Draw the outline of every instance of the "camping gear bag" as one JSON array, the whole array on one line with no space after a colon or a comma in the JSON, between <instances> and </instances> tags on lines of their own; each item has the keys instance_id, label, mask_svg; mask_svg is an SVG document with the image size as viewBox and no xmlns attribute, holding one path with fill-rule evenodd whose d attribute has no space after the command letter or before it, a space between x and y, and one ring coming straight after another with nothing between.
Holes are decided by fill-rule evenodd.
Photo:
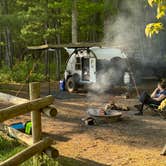
<instances>
[{"instance_id":1,"label":"camping gear bag","mask_svg":"<svg viewBox=\"0 0 166 166\"><path fill-rule=\"evenodd\" d=\"M25 126L25 133L31 135L32 135L32 122L31 121L27 121L24 126Z\"/></svg>"},{"instance_id":2,"label":"camping gear bag","mask_svg":"<svg viewBox=\"0 0 166 166\"><path fill-rule=\"evenodd\" d=\"M21 122L17 123L14 123L9 126L9 127L13 128L22 132L24 132L24 128L25 130L23 123Z\"/></svg>"}]
</instances>

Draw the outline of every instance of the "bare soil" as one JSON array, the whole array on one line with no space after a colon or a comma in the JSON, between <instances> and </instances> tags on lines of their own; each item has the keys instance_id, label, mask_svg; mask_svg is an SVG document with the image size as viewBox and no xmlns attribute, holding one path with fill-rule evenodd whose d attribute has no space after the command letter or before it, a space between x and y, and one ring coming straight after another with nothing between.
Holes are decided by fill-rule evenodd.
<instances>
[{"instance_id":1,"label":"bare soil","mask_svg":"<svg viewBox=\"0 0 166 166\"><path fill-rule=\"evenodd\" d=\"M59 150L61 157L60 155L59 161L63 164L64 159L67 161L69 166L114 166L166 166L166 157L159 155L166 141L166 120L164 120L160 117L155 115L149 111L145 112L144 116L135 116L134 114L136 111L133 106L139 102L135 99L125 99L122 97L106 95L97 95L90 96L86 93L82 94L68 94L64 92L56 94L55 104L58 110L58 114L56 118L49 118L43 115L42 116L42 123L43 135L48 135L55 139L56 143L54 146ZM130 111L121 113L123 113L121 120L117 122L112 122L98 123L97 125L87 126L80 120L87 115L86 113L87 109L93 107L104 107L104 105L113 100L121 105L126 105L130 107ZM26 115L18 117L14 119L6 121L7 124L18 122L24 122L30 119L30 114L26 114Z\"/></svg>"}]
</instances>

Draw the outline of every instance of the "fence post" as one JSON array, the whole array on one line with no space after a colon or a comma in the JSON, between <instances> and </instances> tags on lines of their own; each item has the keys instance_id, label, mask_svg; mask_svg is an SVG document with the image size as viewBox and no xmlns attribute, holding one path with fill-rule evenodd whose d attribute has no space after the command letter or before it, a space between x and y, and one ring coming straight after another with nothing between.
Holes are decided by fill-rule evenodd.
<instances>
[{"instance_id":1,"label":"fence post","mask_svg":"<svg viewBox=\"0 0 166 166\"><path fill-rule=\"evenodd\" d=\"M161 155L166 155L166 143L162 150Z\"/></svg>"},{"instance_id":2,"label":"fence post","mask_svg":"<svg viewBox=\"0 0 166 166\"><path fill-rule=\"evenodd\" d=\"M31 113L32 129L32 136L33 144L34 144L39 141L40 141L41 137L41 114L40 110L33 111L33 109ZM34 83L30 83L29 86L29 90L30 100L32 100L36 99L40 97L40 83L38 82L32 82ZM34 165L38 165L39 153L37 156L36 154L33 158L33 163Z\"/></svg>"},{"instance_id":3,"label":"fence post","mask_svg":"<svg viewBox=\"0 0 166 166\"><path fill-rule=\"evenodd\" d=\"M32 131L33 143L35 143L39 141L40 141L41 137L41 115L40 110L36 111L33 111L32 109L31 115L32 127ZM29 84L29 88L30 100L32 100L36 99L40 97L40 83L36 82L31 83Z\"/></svg>"}]
</instances>

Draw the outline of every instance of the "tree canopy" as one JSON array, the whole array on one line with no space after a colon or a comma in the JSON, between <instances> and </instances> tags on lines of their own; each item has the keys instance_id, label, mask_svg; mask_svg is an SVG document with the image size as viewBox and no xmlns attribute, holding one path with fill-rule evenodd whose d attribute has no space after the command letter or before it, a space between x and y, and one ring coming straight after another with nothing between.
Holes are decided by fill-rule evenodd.
<instances>
[{"instance_id":1,"label":"tree canopy","mask_svg":"<svg viewBox=\"0 0 166 166\"><path fill-rule=\"evenodd\" d=\"M145 55L150 55L155 52L150 50L151 46L156 42L154 41L147 40L144 34L144 28L147 23L147 18L151 17L151 12L148 11L149 9L144 8L146 1L142 0L87 0L30 0L1 0L0 3L0 67L3 67L4 63L11 71L19 63L25 59L28 59L29 55L39 55L41 52L27 52L27 46L54 44L68 44L72 42L109 42L105 44L111 45L115 40L114 44L122 46L126 49L130 49L129 54L142 57ZM147 25L146 34L150 36L155 33L159 33L159 30L164 29L164 21L162 20L165 14L165 0L148 0L149 4L153 7L157 7L157 18L159 21L155 23ZM159 46L157 44L155 51L158 53L163 54L165 51L164 47L165 39L165 35L159 36L156 40L161 39ZM46 54L42 52L44 61L40 62L42 64L46 64L48 59L44 59ZM74 33L75 35L75 40L71 40ZM74 19L76 24L72 24ZM75 11L75 17L72 16ZM29 66L26 62L25 65ZM54 55L52 59L56 56ZM67 60L62 56L66 60Z\"/></svg>"},{"instance_id":2,"label":"tree canopy","mask_svg":"<svg viewBox=\"0 0 166 166\"><path fill-rule=\"evenodd\" d=\"M72 15L72 5L73 1L65 0L28 0L2 0L0 3L0 53L1 59L3 59L8 66L12 66L13 60L16 58L20 58L24 57L24 54L28 45L38 45L50 43L52 44L56 44L71 43L72 41L71 33ZM77 0L76 5L78 12L77 27L78 37L78 42L84 41L88 41L92 42L97 41L101 41L103 36L104 2L103 0Z\"/></svg>"}]
</instances>

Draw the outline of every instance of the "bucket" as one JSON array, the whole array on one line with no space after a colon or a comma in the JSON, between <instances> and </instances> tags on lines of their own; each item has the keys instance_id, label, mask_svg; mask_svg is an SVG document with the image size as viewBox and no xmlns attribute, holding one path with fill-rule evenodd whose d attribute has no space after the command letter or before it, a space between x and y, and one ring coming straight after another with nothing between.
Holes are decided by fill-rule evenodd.
<instances>
[{"instance_id":1,"label":"bucket","mask_svg":"<svg viewBox=\"0 0 166 166\"><path fill-rule=\"evenodd\" d=\"M60 91L65 91L65 81L64 80L60 80L59 83L59 87Z\"/></svg>"}]
</instances>

